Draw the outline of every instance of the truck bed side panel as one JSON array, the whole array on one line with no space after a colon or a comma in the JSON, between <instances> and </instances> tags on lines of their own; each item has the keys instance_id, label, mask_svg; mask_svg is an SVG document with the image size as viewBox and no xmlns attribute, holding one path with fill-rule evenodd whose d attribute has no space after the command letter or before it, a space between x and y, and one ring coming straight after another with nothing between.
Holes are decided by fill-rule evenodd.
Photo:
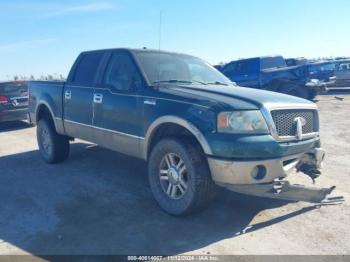
<instances>
[{"instance_id":1,"label":"truck bed side panel","mask_svg":"<svg viewBox=\"0 0 350 262\"><path fill-rule=\"evenodd\" d=\"M39 115L39 110L44 106L48 108L54 121L55 126L58 133L62 134L66 133L64 132L63 119L62 120L63 113L62 100L63 90L65 82L43 81L30 81L29 84L29 112L31 120L35 125L37 123Z\"/></svg>"}]
</instances>

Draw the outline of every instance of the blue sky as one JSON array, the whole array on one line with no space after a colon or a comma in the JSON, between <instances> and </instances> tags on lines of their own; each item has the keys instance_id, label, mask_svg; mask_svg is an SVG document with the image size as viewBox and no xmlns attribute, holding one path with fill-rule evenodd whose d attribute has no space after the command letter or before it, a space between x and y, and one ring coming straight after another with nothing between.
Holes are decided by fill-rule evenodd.
<instances>
[{"instance_id":1,"label":"blue sky","mask_svg":"<svg viewBox=\"0 0 350 262\"><path fill-rule=\"evenodd\" d=\"M288 1L276 0L130 0L95 0L81 1L53 0L49 1L29 0L0 0L0 35L0 80L16 74L40 76L42 74L67 74L77 55L85 50L115 47L158 48L159 38L159 14L162 9L162 26L161 49L188 53L201 57L214 64L223 61L229 61L236 58L275 54L281 54L287 57L300 56L312 57L327 56L350 56L349 32L350 24L350 0L293 0Z\"/></svg>"}]
</instances>

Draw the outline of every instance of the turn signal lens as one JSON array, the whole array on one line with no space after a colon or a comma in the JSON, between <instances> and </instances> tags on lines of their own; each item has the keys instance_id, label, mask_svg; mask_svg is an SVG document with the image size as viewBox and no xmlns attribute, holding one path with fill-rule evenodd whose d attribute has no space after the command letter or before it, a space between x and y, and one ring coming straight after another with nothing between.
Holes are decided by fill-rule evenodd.
<instances>
[{"instance_id":1,"label":"turn signal lens","mask_svg":"<svg viewBox=\"0 0 350 262\"><path fill-rule=\"evenodd\" d=\"M224 114L219 114L218 119L218 128L220 129L224 129L228 128L229 124L229 122L228 115Z\"/></svg>"}]
</instances>

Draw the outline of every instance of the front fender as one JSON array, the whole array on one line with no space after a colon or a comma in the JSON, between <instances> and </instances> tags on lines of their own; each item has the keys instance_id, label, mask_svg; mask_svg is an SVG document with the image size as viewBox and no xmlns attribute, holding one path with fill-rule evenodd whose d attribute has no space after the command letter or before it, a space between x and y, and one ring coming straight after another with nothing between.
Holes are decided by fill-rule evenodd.
<instances>
[{"instance_id":1,"label":"front fender","mask_svg":"<svg viewBox=\"0 0 350 262\"><path fill-rule=\"evenodd\" d=\"M200 130L194 125L190 122L182 118L176 116L169 115L160 117L153 122L149 127L146 133L144 142L143 153L143 158L147 160L149 149L149 148L153 136L158 127L159 127L163 124L175 124L183 127L186 129L195 136L197 140L200 144L205 154L210 155L212 155L212 151L207 141L207 140Z\"/></svg>"}]
</instances>

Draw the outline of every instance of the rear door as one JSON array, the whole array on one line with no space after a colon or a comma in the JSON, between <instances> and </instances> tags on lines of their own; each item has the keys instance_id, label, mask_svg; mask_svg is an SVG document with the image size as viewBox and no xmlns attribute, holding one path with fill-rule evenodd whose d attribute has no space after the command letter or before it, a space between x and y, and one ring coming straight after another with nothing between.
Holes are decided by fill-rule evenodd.
<instances>
[{"instance_id":1,"label":"rear door","mask_svg":"<svg viewBox=\"0 0 350 262\"><path fill-rule=\"evenodd\" d=\"M93 132L92 128L93 114L93 99L94 89L98 76L99 69L102 64L104 53L102 52L89 52L81 54L74 66L75 68L72 74L65 85L63 97L64 121L65 132L70 136L83 139L90 141L93 141Z\"/></svg>"},{"instance_id":2,"label":"rear door","mask_svg":"<svg viewBox=\"0 0 350 262\"><path fill-rule=\"evenodd\" d=\"M137 157L140 156L140 140L143 140L142 133L143 132L141 114L142 109L138 95L143 83L141 75L130 53L126 51L114 51L110 57L100 84L94 91L94 116L93 120L95 141L99 145Z\"/></svg>"}]
</instances>

